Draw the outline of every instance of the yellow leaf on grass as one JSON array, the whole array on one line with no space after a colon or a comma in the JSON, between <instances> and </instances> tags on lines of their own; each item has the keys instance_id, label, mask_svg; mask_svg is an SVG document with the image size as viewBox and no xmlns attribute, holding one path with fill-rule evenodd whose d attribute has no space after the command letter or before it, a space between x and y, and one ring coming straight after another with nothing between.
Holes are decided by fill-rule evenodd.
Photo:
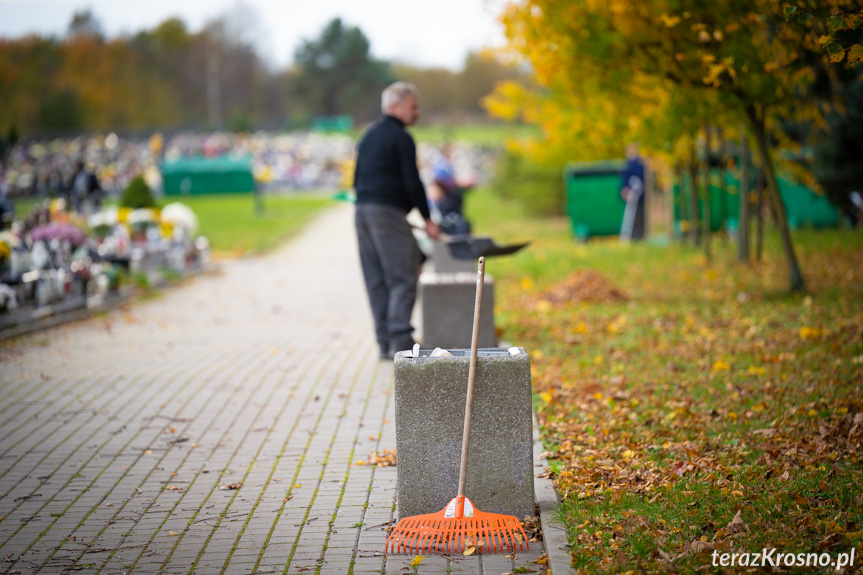
<instances>
[{"instance_id":1,"label":"yellow leaf on grass","mask_svg":"<svg viewBox=\"0 0 863 575\"><path fill-rule=\"evenodd\" d=\"M545 300L541 300L536 303L536 310L542 313L546 313L552 309L552 305L549 301Z\"/></svg>"},{"instance_id":2,"label":"yellow leaf on grass","mask_svg":"<svg viewBox=\"0 0 863 575\"><path fill-rule=\"evenodd\" d=\"M719 360L715 362L712 367L713 371L725 371L730 370L730 364L724 361Z\"/></svg>"},{"instance_id":3,"label":"yellow leaf on grass","mask_svg":"<svg viewBox=\"0 0 863 575\"><path fill-rule=\"evenodd\" d=\"M575 334L583 334L587 332L587 326L584 322L580 322L574 327L573 332Z\"/></svg>"},{"instance_id":4,"label":"yellow leaf on grass","mask_svg":"<svg viewBox=\"0 0 863 575\"><path fill-rule=\"evenodd\" d=\"M734 412L729 412L726 414L726 418L730 420L735 421L738 419L738 415Z\"/></svg>"},{"instance_id":5,"label":"yellow leaf on grass","mask_svg":"<svg viewBox=\"0 0 863 575\"><path fill-rule=\"evenodd\" d=\"M744 495L743 492L739 491L740 490L736 490L731 492L731 494L735 496L741 497Z\"/></svg>"},{"instance_id":6,"label":"yellow leaf on grass","mask_svg":"<svg viewBox=\"0 0 863 575\"><path fill-rule=\"evenodd\" d=\"M764 411L765 407L762 403L758 403L753 406L752 409L755 413L760 413Z\"/></svg>"},{"instance_id":7,"label":"yellow leaf on grass","mask_svg":"<svg viewBox=\"0 0 863 575\"><path fill-rule=\"evenodd\" d=\"M766 373L766 369L763 367L750 366L748 369L748 373L751 374L762 375Z\"/></svg>"},{"instance_id":8,"label":"yellow leaf on grass","mask_svg":"<svg viewBox=\"0 0 863 575\"><path fill-rule=\"evenodd\" d=\"M525 277L521 279L520 285L522 289L527 291L532 289L534 285L532 280L528 277Z\"/></svg>"},{"instance_id":9,"label":"yellow leaf on grass","mask_svg":"<svg viewBox=\"0 0 863 575\"><path fill-rule=\"evenodd\" d=\"M552 401L552 397L551 393L547 392L542 392L539 394L541 399L546 403L548 404Z\"/></svg>"},{"instance_id":10,"label":"yellow leaf on grass","mask_svg":"<svg viewBox=\"0 0 863 575\"><path fill-rule=\"evenodd\" d=\"M421 564L425 557L418 555L417 554L411 562L410 565L411 568L415 568L417 567Z\"/></svg>"},{"instance_id":11,"label":"yellow leaf on grass","mask_svg":"<svg viewBox=\"0 0 863 575\"><path fill-rule=\"evenodd\" d=\"M622 454L624 458L629 459L633 458L635 456L635 452L631 450L627 449Z\"/></svg>"},{"instance_id":12,"label":"yellow leaf on grass","mask_svg":"<svg viewBox=\"0 0 863 575\"><path fill-rule=\"evenodd\" d=\"M823 330L814 327L806 326L802 326L799 331L799 335L801 339L813 339L820 338L823 334Z\"/></svg>"}]
</instances>

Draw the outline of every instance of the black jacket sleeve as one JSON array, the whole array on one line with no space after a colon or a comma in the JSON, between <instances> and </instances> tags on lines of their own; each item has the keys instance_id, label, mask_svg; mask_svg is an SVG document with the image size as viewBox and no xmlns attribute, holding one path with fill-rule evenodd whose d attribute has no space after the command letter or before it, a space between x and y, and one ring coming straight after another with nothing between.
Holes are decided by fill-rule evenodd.
<instances>
[{"instance_id":1,"label":"black jacket sleeve","mask_svg":"<svg viewBox=\"0 0 863 575\"><path fill-rule=\"evenodd\" d=\"M397 147L398 160L405 188L410 202L412 206L418 208L424 219L430 219L430 213L423 185L418 172L416 147L412 138L407 132L403 132Z\"/></svg>"}]
</instances>

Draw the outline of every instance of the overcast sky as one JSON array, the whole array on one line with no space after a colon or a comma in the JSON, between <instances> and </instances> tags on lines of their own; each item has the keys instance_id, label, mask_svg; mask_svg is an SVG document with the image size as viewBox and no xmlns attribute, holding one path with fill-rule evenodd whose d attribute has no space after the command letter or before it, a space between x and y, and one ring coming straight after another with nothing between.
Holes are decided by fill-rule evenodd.
<instances>
[{"instance_id":1,"label":"overcast sky","mask_svg":"<svg viewBox=\"0 0 863 575\"><path fill-rule=\"evenodd\" d=\"M235 0L0 0L0 37L16 37L26 34L63 35L74 12L90 8L109 37L151 28L168 17L177 16L185 22L191 31L196 32L209 20L226 13L245 13L254 30L251 35L261 55L275 66L283 67L291 62L295 48L301 40L315 38L332 18L341 17L346 24L358 26L370 40L373 54L379 58L406 62L424 66L444 66L453 69L460 68L468 51L487 46L499 46L504 44L503 30L497 19L505 0L244 0Z\"/></svg>"}]
</instances>

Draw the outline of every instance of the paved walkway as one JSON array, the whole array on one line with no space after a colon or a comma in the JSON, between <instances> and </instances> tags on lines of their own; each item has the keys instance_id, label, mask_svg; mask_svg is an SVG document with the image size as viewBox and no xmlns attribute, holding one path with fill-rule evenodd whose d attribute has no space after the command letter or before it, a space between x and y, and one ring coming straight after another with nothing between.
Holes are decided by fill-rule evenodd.
<instances>
[{"instance_id":1,"label":"paved walkway","mask_svg":"<svg viewBox=\"0 0 863 575\"><path fill-rule=\"evenodd\" d=\"M395 448L391 362L379 362L357 259L349 205L341 205L320 215L296 238L274 255L229 262L218 275L201 277L166 291L162 297L80 323L30 335L0 351L0 573L317 573L326 574L405 573L414 556L384 555L385 528L394 518L396 469L355 464L373 452ZM486 575L540 568L530 563L545 551L534 543L529 552L465 557L428 557L418 566L418 573L478 573Z\"/></svg>"}]
</instances>

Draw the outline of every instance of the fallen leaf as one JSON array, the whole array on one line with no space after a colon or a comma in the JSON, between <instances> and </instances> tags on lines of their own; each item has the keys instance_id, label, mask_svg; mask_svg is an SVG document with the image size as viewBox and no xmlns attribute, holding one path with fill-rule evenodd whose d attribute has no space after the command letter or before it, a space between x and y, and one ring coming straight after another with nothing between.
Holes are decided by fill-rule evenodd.
<instances>
[{"instance_id":1,"label":"fallen leaf","mask_svg":"<svg viewBox=\"0 0 863 575\"><path fill-rule=\"evenodd\" d=\"M476 551L476 547L473 545L469 545L464 549L463 554L466 556L472 555Z\"/></svg>"},{"instance_id":2,"label":"fallen leaf","mask_svg":"<svg viewBox=\"0 0 863 575\"><path fill-rule=\"evenodd\" d=\"M700 553L707 550L713 550L716 546L712 543L706 542L699 539L696 539L689 543L689 548L690 552L695 553Z\"/></svg>"},{"instance_id":3,"label":"fallen leaf","mask_svg":"<svg viewBox=\"0 0 863 575\"><path fill-rule=\"evenodd\" d=\"M801 339L816 339L822 337L823 333L821 329L808 326L800 327L799 334Z\"/></svg>"},{"instance_id":4,"label":"fallen leaf","mask_svg":"<svg viewBox=\"0 0 863 575\"><path fill-rule=\"evenodd\" d=\"M726 530L730 533L735 533L743 531L749 533L749 527L743 520L741 516L742 510L738 510L731 522L727 525Z\"/></svg>"},{"instance_id":5,"label":"fallen leaf","mask_svg":"<svg viewBox=\"0 0 863 575\"><path fill-rule=\"evenodd\" d=\"M417 567L421 564L425 557L418 555L417 554L411 562L410 565L411 568L415 568Z\"/></svg>"},{"instance_id":6,"label":"fallen leaf","mask_svg":"<svg viewBox=\"0 0 863 575\"><path fill-rule=\"evenodd\" d=\"M730 364L727 362L723 361L719 360L721 361L716 361L713 365L712 370L715 371L726 371L730 370Z\"/></svg>"},{"instance_id":7,"label":"fallen leaf","mask_svg":"<svg viewBox=\"0 0 863 575\"><path fill-rule=\"evenodd\" d=\"M186 488L182 486L169 485L165 488L170 491L184 491Z\"/></svg>"},{"instance_id":8,"label":"fallen leaf","mask_svg":"<svg viewBox=\"0 0 863 575\"><path fill-rule=\"evenodd\" d=\"M219 485L219 490L236 490L242 487L242 483L240 482L235 482L237 483L227 484L223 484Z\"/></svg>"},{"instance_id":9,"label":"fallen leaf","mask_svg":"<svg viewBox=\"0 0 863 575\"><path fill-rule=\"evenodd\" d=\"M178 535L178 533L173 531L168 531L169 535L176 536Z\"/></svg>"},{"instance_id":10,"label":"fallen leaf","mask_svg":"<svg viewBox=\"0 0 863 575\"><path fill-rule=\"evenodd\" d=\"M661 549L657 549L657 551L662 560L666 562L671 562L671 558L665 551Z\"/></svg>"}]
</instances>

